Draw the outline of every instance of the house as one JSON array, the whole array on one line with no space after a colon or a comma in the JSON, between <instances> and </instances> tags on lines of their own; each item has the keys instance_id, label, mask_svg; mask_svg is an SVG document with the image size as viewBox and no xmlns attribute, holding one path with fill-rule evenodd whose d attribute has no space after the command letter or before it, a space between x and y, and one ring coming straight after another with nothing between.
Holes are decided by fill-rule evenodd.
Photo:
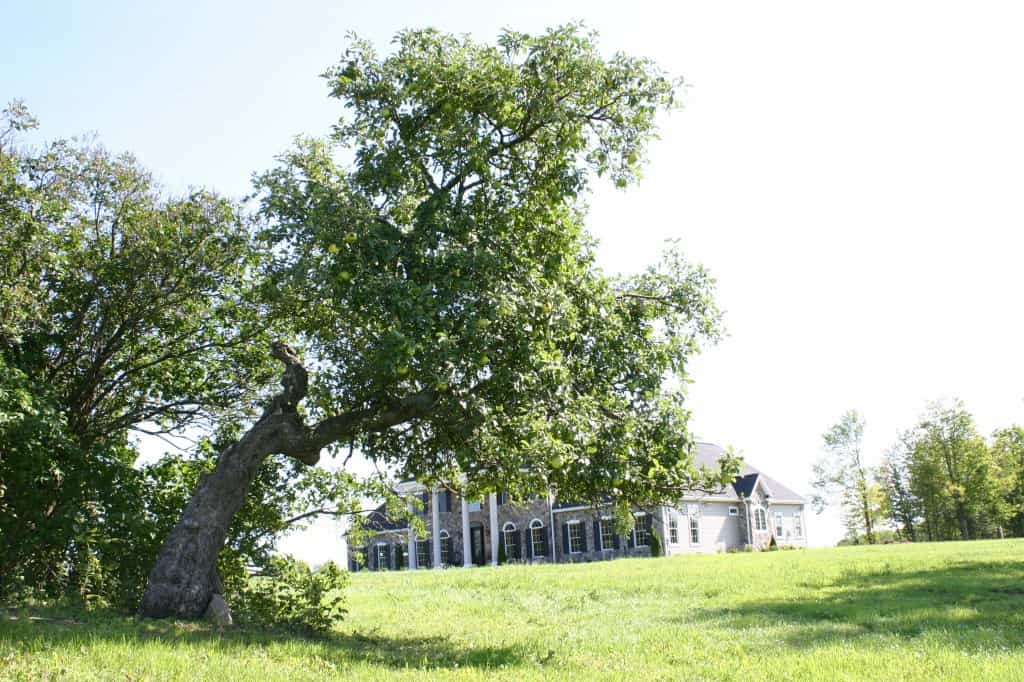
<instances>
[{"instance_id":1,"label":"house","mask_svg":"<svg viewBox=\"0 0 1024 682\"><path fill-rule=\"evenodd\" d=\"M634 529L624 537L615 532L611 511L559 500L552 493L520 504L493 492L483 501L460 499L448 490L429 490L415 482L403 484L400 493L420 496L427 537L416 537L405 522L392 521L382 507L370 513L368 523L373 535L361 549L365 566L350 552L350 570L412 569L495 564L502 560L532 563L592 561L632 556L650 556L651 533L658 533L665 555L717 552L744 548L765 549L774 537L778 546L807 546L803 498L779 482L747 464L731 484L716 492L687 494L674 506L660 506L635 512ZM724 451L716 444L698 443L695 464L715 467Z\"/></svg>"}]
</instances>

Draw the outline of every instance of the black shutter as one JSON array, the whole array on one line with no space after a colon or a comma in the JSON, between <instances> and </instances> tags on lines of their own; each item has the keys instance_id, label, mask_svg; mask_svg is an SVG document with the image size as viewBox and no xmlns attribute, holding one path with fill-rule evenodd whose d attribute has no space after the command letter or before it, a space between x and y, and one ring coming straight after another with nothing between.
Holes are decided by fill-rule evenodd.
<instances>
[{"instance_id":1,"label":"black shutter","mask_svg":"<svg viewBox=\"0 0 1024 682\"><path fill-rule=\"evenodd\" d=\"M522 552L522 556L527 559L533 559L532 533L532 529L528 527L523 532L523 545L524 551Z\"/></svg>"},{"instance_id":2,"label":"black shutter","mask_svg":"<svg viewBox=\"0 0 1024 682\"><path fill-rule=\"evenodd\" d=\"M563 551L566 556L570 553L569 534L569 528L568 523L563 523Z\"/></svg>"},{"instance_id":3,"label":"black shutter","mask_svg":"<svg viewBox=\"0 0 1024 682\"><path fill-rule=\"evenodd\" d=\"M522 556L519 534L513 531L512 533L513 543L513 555L510 559L520 560Z\"/></svg>"},{"instance_id":4,"label":"black shutter","mask_svg":"<svg viewBox=\"0 0 1024 682\"><path fill-rule=\"evenodd\" d=\"M621 547L621 536L617 533L613 533L613 545L615 550L619 550ZM613 530L614 532L614 527Z\"/></svg>"},{"instance_id":5,"label":"black shutter","mask_svg":"<svg viewBox=\"0 0 1024 682\"><path fill-rule=\"evenodd\" d=\"M389 563L388 567L390 571L391 570L395 569L397 564L396 559L395 553L396 547L392 544L388 545L389 553L388 551L389 557L388 559Z\"/></svg>"},{"instance_id":6,"label":"black shutter","mask_svg":"<svg viewBox=\"0 0 1024 682\"><path fill-rule=\"evenodd\" d=\"M585 524L580 523L579 525L581 544L581 551L585 553L588 549L586 533Z\"/></svg>"},{"instance_id":7,"label":"black shutter","mask_svg":"<svg viewBox=\"0 0 1024 682\"><path fill-rule=\"evenodd\" d=\"M599 519L595 519L593 523L594 535L594 547L595 551L598 551L606 549L603 545L601 530L601 522Z\"/></svg>"},{"instance_id":8,"label":"black shutter","mask_svg":"<svg viewBox=\"0 0 1024 682\"><path fill-rule=\"evenodd\" d=\"M455 564L453 554L453 545L451 537L449 537L442 540L445 544L447 548L447 553L449 558L449 562L452 566Z\"/></svg>"},{"instance_id":9,"label":"black shutter","mask_svg":"<svg viewBox=\"0 0 1024 682\"><path fill-rule=\"evenodd\" d=\"M545 558L549 555L550 551L549 546L549 537L550 529L542 527L542 554Z\"/></svg>"}]
</instances>

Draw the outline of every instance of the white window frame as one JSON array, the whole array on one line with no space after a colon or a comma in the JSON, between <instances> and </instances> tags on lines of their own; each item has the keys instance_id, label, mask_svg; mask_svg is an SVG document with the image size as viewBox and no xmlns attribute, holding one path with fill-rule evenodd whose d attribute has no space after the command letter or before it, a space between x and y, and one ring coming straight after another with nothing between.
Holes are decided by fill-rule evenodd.
<instances>
[{"instance_id":1,"label":"white window frame","mask_svg":"<svg viewBox=\"0 0 1024 682\"><path fill-rule=\"evenodd\" d=\"M582 520L572 520L567 522L568 545L570 554L579 554L583 553L584 531ZM578 548L574 550L574 541L573 532L574 528L579 531L578 542Z\"/></svg>"},{"instance_id":2,"label":"white window frame","mask_svg":"<svg viewBox=\"0 0 1024 682\"><path fill-rule=\"evenodd\" d=\"M784 521L784 513L776 511L778 512L774 512L774 527L775 533L777 538L783 538L785 534Z\"/></svg>"},{"instance_id":3,"label":"white window frame","mask_svg":"<svg viewBox=\"0 0 1024 682\"><path fill-rule=\"evenodd\" d=\"M633 544L635 548L650 547L650 531L647 530L646 527L642 527L641 519L643 519L647 516L646 512L640 512L634 515L634 526L632 531L633 539ZM641 530L646 536L646 542L642 544L639 542Z\"/></svg>"},{"instance_id":4,"label":"white window frame","mask_svg":"<svg viewBox=\"0 0 1024 682\"><path fill-rule=\"evenodd\" d=\"M794 537L799 538L803 538L803 526L802 511L798 511L794 516Z\"/></svg>"},{"instance_id":5,"label":"white window frame","mask_svg":"<svg viewBox=\"0 0 1024 682\"><path fill-rule=\"evenodd\" d=\"M739 508L736 506L730 506L728 509L728 515L731 516L738 516L739 514Z\"/></svg>"},{"instance_id":6,"label":"white window frame","mask_svg":"<svg viewBox=\"0 0 1024 682\"><path fill-rule=\"evenodd\" d=\"M421 538L416 541L417 563L417 568L420 568L428 566L430 562L430 549L429 538ZM422 556L420 551L422 547Z\"/></svg>"},{"instance_id":7,"label":"white window frame","mask_svg":"<svg viewBox=\"0 0 1024 682\"><path fill-rule=\"evenodd\" d=\"M599 519L599 538L596 540L599 542L601 551L609 551L614 550L614 523L612 517L605 516ZM605 540L606 529L608 541L606 546Z\"/></svg>"},{"instance_id":8,"label":"white window frame","mask_svg":"<svg viewBox=\"0 0 1024 682\"><path fill-rule=\"evenodd\" d=\"M388 543L382 542L378 542L376 545L376 570L391 570L390 561L390 551L387 549ZM381 566L381 561L382 547L384 552L386 565L383 569Z\"/></svg>"},{"instance_id":9,"label":"white window frame","mask_svg":"<svg viewBox=\"0 0 1024 682\"><path fill-rule=\"evenodd\" d=\"M440 541L440 560L442 566L450 565L450 556L448 552L448 543L443 542L446 540L450 540L450 533L446 530L441 530L439 534Z\"/></svg>"},{"instance_id":10,"label":"white window frame","mask_svg":"<svg viewBox=\"0 0 1024 682\"><path fill-rule=\"evenodd\" d=\"M755 530L760 531L767 531L767 518L765 508L758 506L754 512Z\"/></svg>"},{"instance_id":11,"label":"white window frame","mask_svg":"<svg viewBox=\"0 0 1024 682\"><path fill-rule=\"evenodd\" d=\"M512 554L515 547L515 537L517 530L516 524L507 521L502 528L502 540L505 552L506 560L510 560L514 558Z\"/></svg>"},{"instance_id":12,"label":"white window frame","mask_svg":"<svg viewBox=\"0 0 1024 682\"><path fill-rule=\"evenodd\" d=\"M669 533L669 542L672 544L679 544L679 528L678 515L675 511L669 512L669 525L668 529Z\"/></svg>"},{"instance_id":13,"label":"white window frame","mask_svg":"<svg viewBox=\"0 0 1024 682\"><path fill-rule=\"evenodd\" d=\"M691 545L698 546L701 544L702 536L700 525L700 516L692 513L689 517L689 539Z\"/></svg>"},{"instance_id":14,"label":"white window frame","mask_svg":"<svg viewBox=\"0 0 1024 682\"><path fill-rule=\"evenodd\" d=\"M529 525L530 533L531 553L533 558L536 558L545 556L544 547L544 523L539 519L533 519Z\"/></svg>"}]
</instances>

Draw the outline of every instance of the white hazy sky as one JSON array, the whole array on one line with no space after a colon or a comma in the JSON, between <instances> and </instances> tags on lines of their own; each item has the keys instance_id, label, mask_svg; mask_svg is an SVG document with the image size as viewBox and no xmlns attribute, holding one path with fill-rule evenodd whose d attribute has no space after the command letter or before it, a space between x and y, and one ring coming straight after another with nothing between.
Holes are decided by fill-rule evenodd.
<instances>
[{"instance_id":1,"label":"white hazy sky","mask_svg":"<svg viewBox=\"0 0 1024 682\"><path fill-rule=\"evenodd\" d=\"M341 111L316 75L337 60L351 30L384 48L396 30L427 25L492 41L503 26L531 32L579 18L601 34L602 49L648 56L688 82L684 109L665 118L643 184L624 193L602 185L592 199L589 229L601 240L600 259L609 271L634 271L655 260L666 238L680 238L688 255L714 272L730 336L693 362L693 429L703 439L737 447L755 466L807 493L810 465L820 452L821 434L849 407L867 416L866 454L876 459L933 399L961 397L984 432L1022 420L1024 389L1021 246L1024 217L1024 5L1014 2L541 2L527 0L505 7L483 2L165 2L23 3L5 9L0 55L0 98L23 97L42 122L47 139L95 130L111 150L131 150L174 192L195 184L244 195L252 172L266 167L297 133L321 134ZM341 557L336 527L325 524L285 542L285 548L312 560ZM840 533L834 513L808 522L813 544L833 543Z\"/></svg>"}]
</instances>

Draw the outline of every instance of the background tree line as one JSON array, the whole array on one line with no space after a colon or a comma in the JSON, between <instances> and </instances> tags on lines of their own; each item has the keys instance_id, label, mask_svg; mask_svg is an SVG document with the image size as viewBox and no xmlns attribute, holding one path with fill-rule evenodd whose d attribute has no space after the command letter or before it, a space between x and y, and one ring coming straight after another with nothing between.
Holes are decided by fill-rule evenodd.
<instances>
[{"instance_id":1,"label":"background tree line","mask_svg":"<svg viewBox=\"0 0 1024 682\"><path fill-rule=\"evenodd\" d=\"M838 502L847 531L847 541L872 543L897 538L910 541L963 540L1024 535L1024 427L1016 425L996 430L988 439L979 433L973 419L963 403L957 399L950 404L930 403L914 427L906 430L884 454L878 466L864 464L860 446L866 422L856 411L847 412L824 436L826 454L815 464L814 505L819 511L828 503Z\"/></svg>"}]
</instances>

